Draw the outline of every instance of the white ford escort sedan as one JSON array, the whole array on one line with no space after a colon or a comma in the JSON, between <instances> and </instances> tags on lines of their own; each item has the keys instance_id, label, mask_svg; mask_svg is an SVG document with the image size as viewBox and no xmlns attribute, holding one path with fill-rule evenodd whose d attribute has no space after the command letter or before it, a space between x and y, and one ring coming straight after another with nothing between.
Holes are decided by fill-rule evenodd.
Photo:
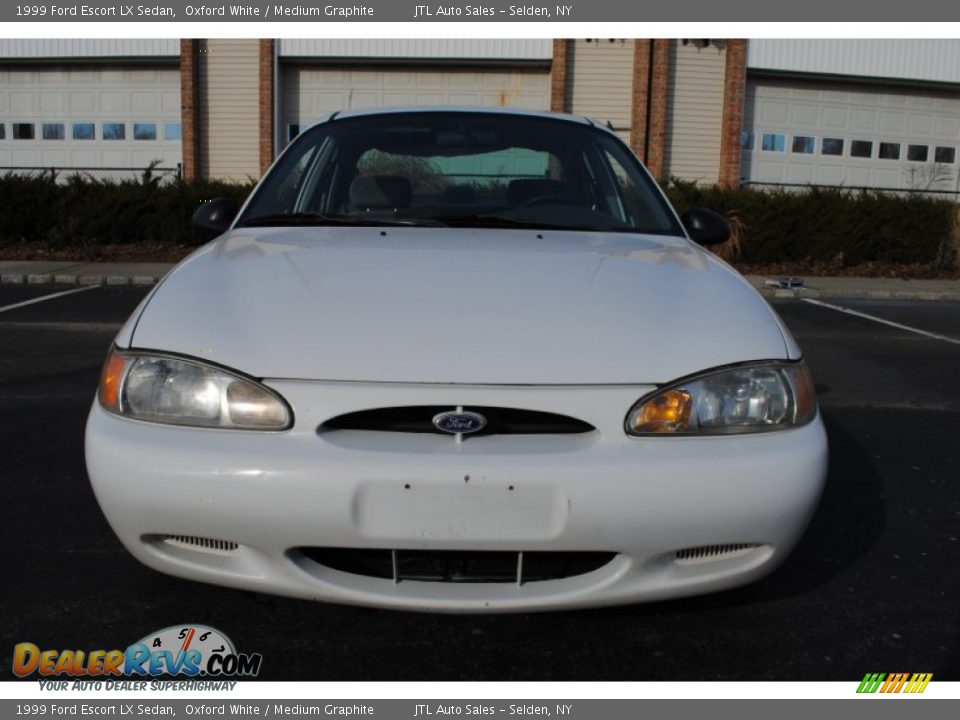
<instances>
[{"instance_id":1,"label":"white ford escort sedan","mask_svg":"<svg viewBox=\"0 0 960 720\"><path fill-rule=\"evenodd\" d=\"M792 337L765 301L737 273L700 246L724 241L730 231L720 216L699 209L679 218L638 160L611 131L587 119L530 112L436 108L335 114L304 132L286 149L240 210L229 200L211 201L195 214L197 224L222 234L167 274L121 330L106 362L86 430L86 459L92 484L105 515L128 551L151 568L194 580L309 599L412 610L469 611L547 610L655 600L724 589L758 579L779 564L798 541L817 503L825 478L827 448L810 374Z\"/></svg>"}]
</instances>

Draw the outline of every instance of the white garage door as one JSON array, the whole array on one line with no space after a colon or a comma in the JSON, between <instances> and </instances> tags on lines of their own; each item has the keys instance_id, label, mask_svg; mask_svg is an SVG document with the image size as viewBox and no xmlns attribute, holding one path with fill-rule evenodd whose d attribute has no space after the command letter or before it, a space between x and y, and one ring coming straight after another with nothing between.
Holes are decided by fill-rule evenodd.
<instances>
[{"instance_id":1,"label":"white garage door","mask_svg":"<svg viewBox=\"0 0 960 720\"><path fill-rule=\"evenodd\" d=\"M498 106L548 110L550 106L550 75L546 69L511 69L469 70L449 68L325 68L294 66L284 69L282 81L284 142L288 140L300 130L332 112L361 108L437 105L461 105Z\"/></svg>"},{"instance_id":2,"label":"white garage door","mask_svg":"<svg viewBox=\"0 0 960 720\"><path fill-rule=\"evenodd\" d=\"M145 168L155 160L163 167L175 167L182 160L179 69L173 68L112 69L92 67L19 68L8 66L0 69L0 168L20 167L87 168ZM125 173L99 173L114 177L123 177Z\"/></svg>"},{"instance_id":3,"label":"white garage door","mask_svg":"<svg viewBox=\"0 0 960 720\"><path fill-rule=\"evenodd\" d=\"M923 90L891 89L878 86L858 86L790 80L750 79L745 105L742 165L744 179L754 183L817 184L902 189L957 190L960 131L960 96Z\"/></svg>"}]
</instances>

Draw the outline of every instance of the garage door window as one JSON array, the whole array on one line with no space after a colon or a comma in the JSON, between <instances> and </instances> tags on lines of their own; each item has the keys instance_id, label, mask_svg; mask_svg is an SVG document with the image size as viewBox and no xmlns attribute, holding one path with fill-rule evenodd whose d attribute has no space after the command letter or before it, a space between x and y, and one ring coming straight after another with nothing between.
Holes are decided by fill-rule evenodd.
<instances>
[{"instance_id":1,"label":"garage door window","mask_svg":"<svg viewBox=\"0 0 960 720\"><path fill-rule=\"evenodd\" d=\"M821 151L822 155L837 156L843 156L844 141L843 139L835 138L822 138Z\"/></svg>"},{"instance_id":2,"label":"garage door window","mask_svg":"<svg viewBox=\"0 0 960 720\"><path fill-rule=\"evenodd\" d=\"M74 123L72 127L72 136L74 140L95 140L95 128L94 123L87 123L81 122L79 123Z\"/></svg>"},{"instance_id":3,"label":"garage door window","mask_svg":"<svg viewBox=\"0 0 960 720\"><path fill-rule=\"evenodd\" d=\"M65 140L65 126L61 123L43 123L42 128L42 138L45 140Z\"/></svg>"},{"instance_id":4,"label":"garage door window","mask_svg":"<svg viewBox=\"0 0 960 720\"><path fill-rule=\"evenodd\" d=\"M907 160L913 162L926 162L928 158L928 146L922 145L908 145L908 149Z\"/></svg>"},{"instance_id":5,"label":"garage door window","mask_svg":"<svg viewBox=\"0 0 960 720\"><path fill-rule=\"evenodd\" d=\"M955 148L953 147L937 146L935 152L935 163L953 164L955 161Z\"/></svg>"},{"instance_id":6,"label":"garage door window","mask_svg":"<svg viewBox=\"0 0 960 720\"><path fill-rule=\"evenodd\" d=\"M5 125L2 123L0 123L0 140L1 140L5 139L6 135L5 134Z\"/></svg>"},{"instance_id":7,"label":"garage door window","mask_svg":"<svg viewBox=\"0 0 960 720\"><path fill-rule=\"evenodd\" d=\"M135 140L157 140L157 131L155 123L134 123L133 130L133 135Z\"/></svg>"},{"instance_id":8,"label":"garage door window","mask_svg":"<svg viewBox=\"0 0 960 720\"><path fill-rule=\"evenodd\" d=\"M785 152L785 137L783 134L771 133L764 133L762 137L762 151Z\"/></svg>"},{"instance_id":9,"label":"garage door window","mask_svg":"<svg viewBox=\"0 0 960 720\"><path fill-rule=\"evenodd\" d=\"M164 140L171 141L179 141L182 137L181 123L164 123Z\"/></svg>"},{"instance_id":10,"label":"garage door window","mask_svg":"<svg viewBox=\"0 0 960 720\"><path fill-rule=\"evenodd\" d=\"M102 140L125 140L125 126L123 123L110 122L102 124Z\"/></svg>"},{"instance_id":11,"label":"garage door window","mask_svg":"<svg viewBox=\"0 0 960 720\"><path fill-rule=\"evenodd\" d=\"M851 143L851 157L866 158L870 158L872 155L872 149L873 145L872 141L858 140L853 140Z\"/></svg>"},{"instance_id":12,"label":"garage door window","mask_svg":"<svg viewBox=\"0 0 960 720\"><path fill-rule=\"evenodd\" d=\"M34 127L32 123L12 123L12 137L16 140L30 140L34 139Z\"/></svg>"},{"instance_id":13,"label":"garage door window","mask_svg":"<svg viewBox=\"0 0 960 720\"><path fill-rule=\"evenodd\" d=\"M882 142L879 145L879 151L878 155L879 159L888 160L900 160L900 143Z\"/></svg>"},{"instance_id":14,"label":"garage door window","mask_svg":"<svg viewBox=\"0 0 960 720\"><path fill-rule=\"evenodd\" d=\"M813 154L815 150L815 138L811 136L793 136L792 145L792 152L802 154Z\"/></svg>"}]
</instances>

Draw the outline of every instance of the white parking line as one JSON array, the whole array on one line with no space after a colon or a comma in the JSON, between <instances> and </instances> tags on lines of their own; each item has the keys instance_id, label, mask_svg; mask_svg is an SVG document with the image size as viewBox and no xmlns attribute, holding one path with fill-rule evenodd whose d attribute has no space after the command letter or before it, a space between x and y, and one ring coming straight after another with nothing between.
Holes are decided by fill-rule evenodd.
<instances>
[{"instance_id":1,"label":"white parking line","mask_svg":"<svg viewBox=\"0 0 960 720\"><path fill-rule=\"evenodd\" d=\"M960 345L960 339L935 333L930 332L888 320L850 309L809 298L803 298L804 302L827 308L903 330L918 334L929 338L943 341L954 344Z\"/></svg>"},{"instance_id":2,"label":"white parking line","mask_svg":"<svg viewBox=\"0 0 960 720\"><path fill-rule=\"evenodd\" d=\"M48 300L101 287L101 285L92 285L83 287L46 295L6 306L0 307L0 313Z\"/></svg>"}]
</instances>

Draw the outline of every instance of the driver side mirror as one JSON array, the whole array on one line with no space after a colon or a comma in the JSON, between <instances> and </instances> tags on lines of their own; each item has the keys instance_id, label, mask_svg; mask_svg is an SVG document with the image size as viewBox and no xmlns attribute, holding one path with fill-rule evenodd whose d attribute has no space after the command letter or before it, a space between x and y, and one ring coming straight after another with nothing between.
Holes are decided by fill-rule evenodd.
<instances>
[{"instance_id":1,"label":"driver side mirror","mask_svg":"<svg viewBox=\"0 0 960 720\"><path fill-rule=\"evenodd\" d=\"M721 244L727 240L731 234L730 227L725 218L717 213L703 208L693 208L684 213L680 218L691 240L704 247Z\"/></svg>"},{"instance_id":2,"label":"driver side mirror","mask_svg":"<svg viewBox=\"0 0 960 720\"><path fill-rule=\"evenodd\" d=\"M201 205L192 216L192 222L198 228L220 234L224 233L229 227L239 211L239 206L236 200L229 198L216 198Z\"/></svg>"}]
</instances>

